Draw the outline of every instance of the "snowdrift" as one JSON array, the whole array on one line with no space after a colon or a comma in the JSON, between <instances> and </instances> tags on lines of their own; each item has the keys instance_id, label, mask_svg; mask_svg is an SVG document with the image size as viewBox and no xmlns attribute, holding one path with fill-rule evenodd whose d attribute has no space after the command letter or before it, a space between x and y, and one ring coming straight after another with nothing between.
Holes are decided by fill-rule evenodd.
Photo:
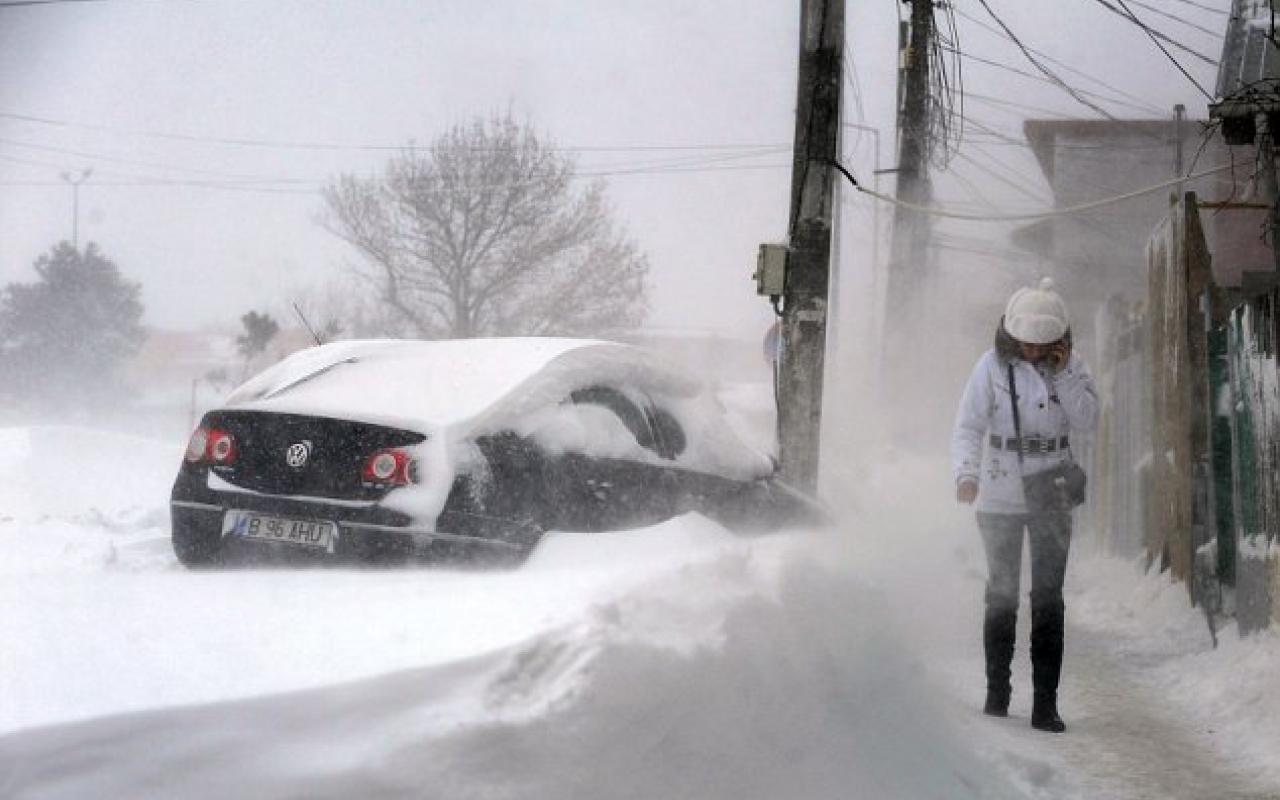
<instances>
[{"instance_id":1,"label":"snowdrift","mask_svg":"<svg viewBox=\"0 0 1280 800\"><path fill-rule=\"evenodd\" d=\"M584 610L579 618L489 653L435 667L405 670L358 682L259 699L132 714L26 732L0 739L0 764L9 771L8 791L15 797L141 796L224 797L485 797L655 798L1013 797L971 753L940 712L919 670L886 633L881 599L846 572L823 566L814 558L812 537L795 536L747 544L733 541ZM583 541L572 538L531 568L551 579L568 564L583 569ZM635 534L601 545L622 556L639 540Z\"/></svg>"},{"instance_id":2,"label":"snowdrift","mask_svg":"<svg viewBox=\"0 0 1280 800\"><path fill-rule=\"evenodd\" d=\"M484 797L651 798L1014 797L973 753L915 664L894 642L884 601L840 556L834 535L800 532L746 541L695 515L644 530L602 535L550 534L522 570L496 573L438 569L184 572L169 552L164 513L169 480L181 446L76 429L0 430L0 472L8 476L0 540L0 792L7 797ZM80 479L69 491L41 479L43 469L66 470Z\"/></svg>"}]
</instances>

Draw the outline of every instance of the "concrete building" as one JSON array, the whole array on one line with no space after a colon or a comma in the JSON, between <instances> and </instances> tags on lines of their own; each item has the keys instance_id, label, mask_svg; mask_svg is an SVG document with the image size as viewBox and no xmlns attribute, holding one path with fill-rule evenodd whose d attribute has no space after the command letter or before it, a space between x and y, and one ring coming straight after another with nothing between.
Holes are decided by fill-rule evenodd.
<instances>
[{"instance_id":1,"label":"concrete building","mask_svg":"<svg viewBox=\"0 0 1280 800\"><path fill-rule=\"evenodd\" d=\"M1202 171L1230 161L1224 145L1217 139L1206 140L1206 124L1197 121L1131 120L1028 120L1023 129L1053 195L1056 208L1063 209L1129 193L1170 180L1182 173ZM1055 279L1076 303L1096 307L1115 294L1132 303L1144 299L1147 290L1146 245L1153 228L1167 213L1174 186L1081 212L1059 215L1019 230L1012 239L1021 247L1049 259ZM1218 186L1211 178L1186 182L1185 189L1195 191L1203 198L1216 198Z\"/></svg>"}]
</instances>

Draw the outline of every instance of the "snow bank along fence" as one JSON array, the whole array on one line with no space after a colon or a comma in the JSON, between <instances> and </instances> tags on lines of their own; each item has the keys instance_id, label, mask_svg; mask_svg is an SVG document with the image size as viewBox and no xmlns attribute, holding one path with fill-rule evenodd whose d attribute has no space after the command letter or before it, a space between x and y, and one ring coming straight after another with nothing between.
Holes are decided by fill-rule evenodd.
<instances>
[{"instance_id":1,"label":"snow bank along fence","mask_svg":"<svg viewBox=\"0 0 1280 800\"><path fill-rule=\"evenodd\" d=\"M1095 453L1093 519L1104 548L1119 556L1139 556L1187 584L1191 599L1212 615L1235 615L1241 634L1264 627L1280 615L1280 391L1276 358L1280 299L1274 266L1243 274L1239 287L1216 282L1194 192L1172 202L1169 215L1156 227L1147 246L1148 291L1145 303L1134 305L1116 299L1099 311L1099 387L1102 394L1102 419Z\"/></svg>"}]
</instances>

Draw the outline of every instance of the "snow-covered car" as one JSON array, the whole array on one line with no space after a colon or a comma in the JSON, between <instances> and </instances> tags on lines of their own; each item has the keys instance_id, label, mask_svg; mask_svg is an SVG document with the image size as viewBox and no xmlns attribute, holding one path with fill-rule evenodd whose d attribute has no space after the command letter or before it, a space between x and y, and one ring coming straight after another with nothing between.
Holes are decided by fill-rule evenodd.
<instances>
[{"instance_id":1,"label":"snow-covered car","mask_svg":"<svg viewBox=\"0 0 1280 800\"><path fill-rule=\"evenodd\" d=\"M494 556L516 562L549 530L600 531L649 525L688 511L698 511L735 530L759 531L821 517L816 504L778 481L774 459L747 446L728 424L718 402L701 381L641 349L616 343L562 339L515 338L438 341L352 341L322 345L298 352L239 386L220 407L207 413L191 436L171 497L172 542L178 558L189 567L232 561L290 558L395 562L411 558Z\"/></svg>"}]
</instances>

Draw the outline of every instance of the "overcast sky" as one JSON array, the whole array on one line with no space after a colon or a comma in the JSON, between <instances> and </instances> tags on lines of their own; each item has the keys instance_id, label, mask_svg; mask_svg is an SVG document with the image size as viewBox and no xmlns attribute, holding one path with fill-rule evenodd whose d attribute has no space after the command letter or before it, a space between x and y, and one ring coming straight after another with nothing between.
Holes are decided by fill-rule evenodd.
<instances>
[{"instance_id":1,"label":"overcast sky","mask_svg":"<svg viewBox=\"0 0 1280 800\"><path fill-rule=\"evenodd\" d=\"M287 297L333 280L354 254L314 222L321 206L317 188L339 171L372 172L387 156L374 148L427 142L455 122L510 109L563 146L577 148L583 173L605 173L619 220L651 259L655 288L652 324L756 335L772 316L749 282L757 244L785 236L800 3L791 0L494 0L488 3L411 0L109 0L4 7L0 0L0 283L34 280L33 259L71 233L72 191L59 175L94 169L80 190L79 240L97 242L129 278L143 282L148 324L170 327L229 324L250 308L284 309ZM987 0L1025 43L1115 88L1064 71L1080 87L1123 99L1129 106L1107 105L1118 116L1153 118L1179 101L1202 117L1206 101L1137 28L1107 11L1097 0ZM892 163L897 5L893 0L849 3L845 119L881 129L882 161ZM964 63L965 115L987 126L1018 137L1025 117L1095 115L1049 84L969 60ZM1029 194L1009 187L1011 180L1046 196L1034 160L1018 147L988 145L954 167L964 181L938 178L941 200L973 204L966 182L1011 208L1037 205ZM966 18L993 24L977 0L958 0L961 48L973 55L1034 73L1013 45ZM869 199L847 198L843 226L843 286L857 286L869 255ZM1216 61L1221 37L1133 6L1140 16ZM1213 31L1225 30L1226 17L1185 0L1148 0L1146 4ZM871 137L849 130L845 155L855 172L869 179L873 158ZM1175 50L1194 77L1211 90L1215 69ZM1228 9L1228 0L1196 0L1198 4Z\"/></svg>"}]
</instances>

